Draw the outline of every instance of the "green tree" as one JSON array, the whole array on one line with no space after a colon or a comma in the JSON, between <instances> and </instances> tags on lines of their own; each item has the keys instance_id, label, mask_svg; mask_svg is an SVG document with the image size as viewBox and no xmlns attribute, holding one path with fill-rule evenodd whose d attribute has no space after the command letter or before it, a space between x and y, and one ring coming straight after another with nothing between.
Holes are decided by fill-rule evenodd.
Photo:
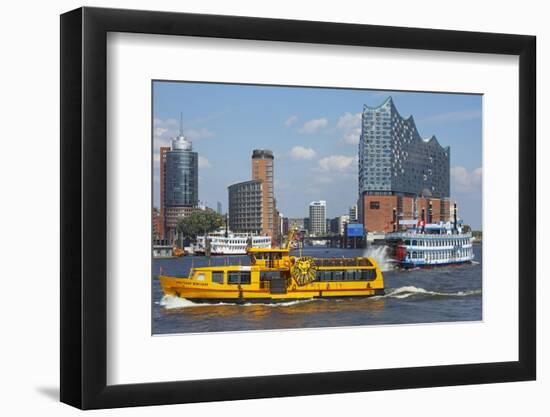
<instances>
[{"instance_id":1,"label":"green tree","mask_svg":"<svg viewBox=\"0 0 550 417\"><path fill-rule=\"evenodd\" d=\"M197 235L201 235L210 233L220 228L223 224L223 217L214 211L206 209L208 210L194 210L189 216L178 221L177 228L179 234L180 232L181 237L195 239Z\"/></svg>"}]
</instances>

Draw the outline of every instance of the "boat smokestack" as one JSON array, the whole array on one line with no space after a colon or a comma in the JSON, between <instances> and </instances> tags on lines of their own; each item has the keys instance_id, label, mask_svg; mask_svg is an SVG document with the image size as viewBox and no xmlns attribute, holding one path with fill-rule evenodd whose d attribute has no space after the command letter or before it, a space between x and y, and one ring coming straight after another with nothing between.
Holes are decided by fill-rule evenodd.
<instances>
[{"instance_id":1,"label":"boat smokestack","mask_svg":"<svg viewBox=\"0 0 550 417\"><path fill-rule=\"evenodd\" d=\"M421 221L422 219L421 223L422 227L422 233L424 233L425 229L425 209L423 206L422 210Z\"/></svg>"},{"instance_id":2,"label":"boat smokestack","mask_svg":"<svg viewBox=\"0 0 550 417\"><path fill-rule=\"evenodd\" d=\"M453 221L454 225L453 226L455 233L457 232L457 205L455 201L454 203L454 207L453 211L454 213L454 217Z\"/></svg>"},{"instance_id":3,"label":"boat smokestack","mask_svg":"<svg viewBox=\"0 0 550 417\"><path fill-rule=\"evenodd\" d=\"M228 238L228 214L226 214L225 219L225 238Z\"/></svg>"}]
</instances>

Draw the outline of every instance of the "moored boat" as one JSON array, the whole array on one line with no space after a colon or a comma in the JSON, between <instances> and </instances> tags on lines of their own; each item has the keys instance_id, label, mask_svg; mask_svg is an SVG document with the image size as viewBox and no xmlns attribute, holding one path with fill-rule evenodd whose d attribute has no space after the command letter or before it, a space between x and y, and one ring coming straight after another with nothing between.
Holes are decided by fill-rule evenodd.
<instances>
[{"instance_id":1,"label":"moored boat","mask_svg":"<svg viewBox=\"0 0 550 417\"><path fill-rule=\"evenodd\" d=\"M198 236L196 245L194 247L194 253L198 255L245 255L248 247L257 248L271 248L272 244L271 236L255 235L227 232L217 232L204 236Z\"/></svg>"},{"instance_id":2,"label":"moored boat","mask_svg":"<svg viewBox=\"0 0 550 417\"><path fill-rule=\"evenodd\" d=\"M382 273L375 261L369 257L339 258L315 258L307 256L290 256L290 249L294 230L290 231L285 248L254 248L250 247L246 250L250 260L250 265L234 265L210 267L192 268L188 277L171 277L160 274L159 278L164 294L181 297L195 302L232 302L236 303L255 302L268 303L319 298L366 297L384 294L384 283Z\"/></svg>"}]
</instances>

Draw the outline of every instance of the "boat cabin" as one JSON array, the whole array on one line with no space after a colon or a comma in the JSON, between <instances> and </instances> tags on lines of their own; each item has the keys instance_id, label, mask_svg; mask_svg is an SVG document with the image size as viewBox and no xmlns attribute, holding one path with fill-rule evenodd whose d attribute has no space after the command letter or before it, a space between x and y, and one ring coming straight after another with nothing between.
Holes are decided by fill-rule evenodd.
<instances>
[{"instance_id":1,"label":"boat cabin","mask_svg":"<svg viewBox=\"0 0 550 417\"><path fill-rule=\"evenodd\" d=\"M247 253L248 254L252 265L270 269L283 269L288 270L291 265L291 260L288 249L270 248L248 248Z\"/></svg>"}]
</instances>

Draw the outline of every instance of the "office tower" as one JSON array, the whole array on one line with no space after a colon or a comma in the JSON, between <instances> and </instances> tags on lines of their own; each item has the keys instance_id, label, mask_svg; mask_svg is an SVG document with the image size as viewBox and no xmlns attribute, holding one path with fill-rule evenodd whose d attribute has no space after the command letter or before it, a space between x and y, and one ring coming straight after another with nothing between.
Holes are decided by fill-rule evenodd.
<instances>
[{"instance_id":1,"label":"office tower","mask_svg":"<svg viewBox=\"0 0 550 417\"><path fill-rule=\"evenodd\" d=\"M264 185L262 188L262 234L271 235L275 241L278 236L278 228L279 218L276 208L274 193L274 157L272 151L264 149L254 149L252 155L252 180L262 180Z\"/></svg>"},{"instance_id":2,"label":"office tower","mask_svg":"<svg viewBox=\"0 0 550 417\"><path fill-rule=\"evenodd\" d=\"M262 224L263 218L262 206L263 200L263 188L264 184L262 180L252 180L234 184L228 186L228 198L229 227L231 231L241 233L262 234L263 230Z\"/></svg>"},{"instance_id":3,"label":"office tower","mask_svg":"<svg viewBox=\"0 0 550 417\"><path fill-rule=\"evenodd\" d=\"M326 233L326 201L321 200L311 202L309 206L309 233L315 235L320 236Z\"/></svg>"},{"instance_id":4,"label":"office tower","mask_svg":"<svg viewBox=\"0 0 550 417\"><path fill-rule=\"evenodd\" d=\"M198 204L198 153L193 151L191 142L186 139L180 129L180 134L172 139L170 149L165 152L163 165L164 175L161 171L161 180L163 184L161 191L164 195L163 202L164 206L165 232L166 236L169 240L173 240L176 235L176 228L178 221L187 216L195 209Z\"/></svg>"}]
</instances>

